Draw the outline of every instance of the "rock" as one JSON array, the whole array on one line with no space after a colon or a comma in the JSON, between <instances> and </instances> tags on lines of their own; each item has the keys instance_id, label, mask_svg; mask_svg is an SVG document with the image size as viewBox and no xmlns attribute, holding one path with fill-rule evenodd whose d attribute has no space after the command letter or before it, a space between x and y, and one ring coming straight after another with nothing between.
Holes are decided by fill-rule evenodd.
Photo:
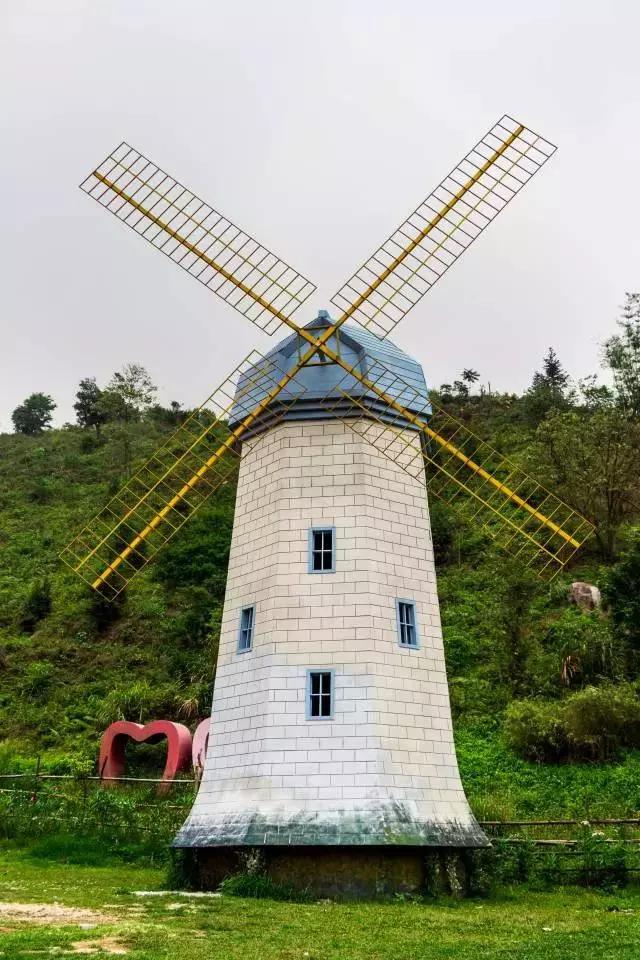
<instances>
[{"instance_id":1,"label":"rock","mask_svg":"<svg viewBox=\"0 0 640 960\"><path fill-rule=\"evenodd\" d=\"M601 592L599 588L594 585L583 582L573 582L569 592L569 602L574 604L583 609L588 610L593 610L601 606Z\"/></svg>"}]
</instances>

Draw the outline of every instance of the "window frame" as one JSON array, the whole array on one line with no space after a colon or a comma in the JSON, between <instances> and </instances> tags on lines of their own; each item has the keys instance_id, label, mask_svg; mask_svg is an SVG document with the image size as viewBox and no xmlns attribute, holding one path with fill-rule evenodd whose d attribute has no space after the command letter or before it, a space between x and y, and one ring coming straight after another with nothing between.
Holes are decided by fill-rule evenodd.
<instances>
[{"instance_id":1,"label":"window frame","mask_svg":"<svg viewBox=\"0 0 640 960\"><path fill-rule=\"evenodd\" d=\"M310 527L308 533L308 573L316 575L330 574L336 572L336 530L335 526L326 525ZM331 533L332 539L331 557L332 563L330 568L317 570L313 568L314 542L314 533L323 533L327 532Z\"/></svg>"},{"instance_id":2,"label":"window frame","mask_svg":"<svg viewBox=\"0 0 640 960\"><path fill-rule=\"evenodd\" d=\"M418 627L417 609L415 600L403 598L396 598L396 618L397 640L398 646L404 650L413 650L420 649L420 637ZM412 609L413 615L413 621L414 643L406 643L402 642L402 632L401 605L407 605Z\"/></svg>"},{"instance_id":3,"label":"window frame","mask_svg":"<svg viewBox=\"0 0 640 960\"><path fill-rule=\"evenodd\" d=\"M305 716L307 720L316 721L329 721L334 719L335 711L335 671L333 668L321 667L315 667L306 669L305 700ZM330 695L330 713L327 715L320 715L316 716L312 715L311 706L311 679L314 674L328 674L330 678L329 697ZM322 691L318 696L323 697Z\"/></svg>"},{"instance_id":4,"label":"window frame","mask_svg":"<svg viewBox=\"0 0 640 960\"><path fill-rule=\"evenodd\" d=\"M251 603L241 608L238 626L237 637L236 652L240 654L247 653L253 651L256 619L256 603ZM251 610L251 622L249 628L243 627L244 614ZM248 646L242 646L243 634L248 628L250 632Z\"/></svg>"}]
</instances>

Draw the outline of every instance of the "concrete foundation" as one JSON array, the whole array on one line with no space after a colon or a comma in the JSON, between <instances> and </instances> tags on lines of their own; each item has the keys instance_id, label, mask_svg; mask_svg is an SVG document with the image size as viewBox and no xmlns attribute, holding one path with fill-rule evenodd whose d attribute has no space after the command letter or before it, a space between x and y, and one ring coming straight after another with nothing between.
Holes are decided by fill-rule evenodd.
<instances>
[{"instance_id":1,"label":"concrete foundation","mask_svg":"<svg viewBox=\"0 0 640 960\"><path fill-rule=\"evenodd\" d=\"M193 885L201 890L215 890L225 878L248 870L261 873L276 882L310 894L315 897L345 900L362 899L388 899L398 894L415 895L442 893L457 896L465 896L467 889L469 851L444 848L403 847L270 847L227 847L184 850L186 871Z\"/></svg>"}]
</instances>

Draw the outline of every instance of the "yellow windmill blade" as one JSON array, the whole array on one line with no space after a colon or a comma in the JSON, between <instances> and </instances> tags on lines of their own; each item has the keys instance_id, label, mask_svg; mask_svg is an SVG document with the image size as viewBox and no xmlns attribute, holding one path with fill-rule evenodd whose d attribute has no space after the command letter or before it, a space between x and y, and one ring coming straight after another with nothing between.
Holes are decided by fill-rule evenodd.
<instances>
[{"instance_id":1,"label":"yellow windmill blade","mask_svg":"<svg viewBox=\"0 0 640 960\"><path fill-rule=\"evenodd\" d=\"M312 283L240 228L128 144L122 143L82 182L81 188L119 219L268 334L273 334L316 289Z\"/></svg>"},{"instance_id":2,"label":"yellow windmill blade","mask_svg":"<svg viewBox=\"0 0 640 960\"><path fill-rule=\"evenodd\" d=\"M254 350L198 409L168 439L61 553L61 559L108 600L114 599L215 491L232 478L237 467L238 441L269 406L270 423L277 423L291 404L300 397L300 385L294 397L286 388L292 377L281 370L267 357ZM232 410L235 420L243 418L239 426L230 429L229 420Z\"/></svg>"},{"instance_id":3,"label":"yellow windmill blade","mask_svg":"<svg viewBox=\"0 0 640 960\"><path fill-rule=\"evenodd\" d=\"M477 522L507 551L545 576L555 576L594 531L592 524L448 413L425 401L421 394L381 362L376 360L363 375L353 367L349 372L369 390L371 399L340 387L340 419L416 480L426 478L428 491L462 511L466 518Z\"/></svg>"},{"instance_id":4,"label":"yellow windmill blade","mask_svg":"<svg viewBox=\"0 0 640 960\"><path fill-rule=\"evenodd\" d=\"M508 116L503 116L419 206L343 285L331 301L342 314L341 320L352 318L383 339L473 242L555 152L555 146Z\"/></svg>"}]
</instances>

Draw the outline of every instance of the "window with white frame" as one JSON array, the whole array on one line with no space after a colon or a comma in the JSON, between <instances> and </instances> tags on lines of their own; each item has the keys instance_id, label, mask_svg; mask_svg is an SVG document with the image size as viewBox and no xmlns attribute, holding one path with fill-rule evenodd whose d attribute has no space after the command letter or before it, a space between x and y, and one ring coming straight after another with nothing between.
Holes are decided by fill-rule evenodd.
<instances>
[{"instance_id":1,"label":"window with white frame","mask_svg":"<svg viewBox=\"0 0 640 960\"><path fill-rule=\"evenodd\" d=\"M309 573L335 573L335 528L326 527L324 528L311 528L309 535Z\"/></svg>"},{"instance_id":2,"label":"window with white frame","mask_svg":"<svg viewBox=\"0 0 640 960\"><path fill-rule=\"evenodd\" d=\"M398 641L400 646L418 648L418 640L415 604L413 601L403 600L396 600L397 612Z\"/></svg>"},{"instance_id":3,"label":"window with white frame","mask_svg":"<svg viewBox=\"0 0 640 960\"><path fill-rule=\"evenodd\" d=\"M307 675L307 705L306 710L308 719L329 719L333 718L334 696L334 675L332 670L308 670Z\"/></svg>"},{"instance_id":4,"label":"window with white frame","mask_svg":"<svg viewBox=\"0 0 640 960\"><path fill-rule=\"evenodd\" d=\"M255 619L255 606L244 607L241 612L238 636L238 642L237 646L238 652L244 652L252 649Z\"/></svg>"}]
</instances>

